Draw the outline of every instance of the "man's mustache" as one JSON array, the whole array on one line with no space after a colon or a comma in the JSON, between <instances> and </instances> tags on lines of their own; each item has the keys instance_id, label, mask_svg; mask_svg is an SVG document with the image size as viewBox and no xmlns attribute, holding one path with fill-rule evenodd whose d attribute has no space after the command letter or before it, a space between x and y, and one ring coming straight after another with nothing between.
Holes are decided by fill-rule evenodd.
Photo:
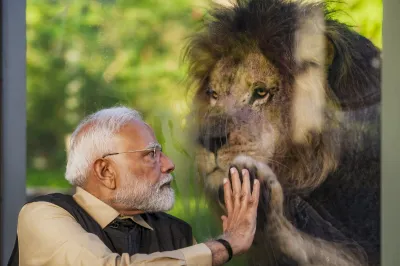
<instances>
[{"instance_id":1,"label":"man's mustache","mask_svg":"<svg viewBox=\"0 0 400 266\"><path fill-rule=\"evenodd\" d=\"M173 179L172 175L171 174L167 174L159 184L159 188L160 187L168 183L171 183Z\"/></svg>"}]
</instances>

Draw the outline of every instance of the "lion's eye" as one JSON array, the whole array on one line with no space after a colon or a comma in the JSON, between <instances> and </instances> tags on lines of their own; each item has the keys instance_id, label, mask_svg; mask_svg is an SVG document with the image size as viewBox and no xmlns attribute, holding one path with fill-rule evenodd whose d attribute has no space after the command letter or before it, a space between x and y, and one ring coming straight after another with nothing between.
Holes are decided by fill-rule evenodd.
<instances>
[{"instance_id":1,"label":"lion's eye","mask_svg":"<svg viewBox=\"0 0 400 266\"><path fill-rule=\"evenodd\" d=\"M208 88L206 92L206 93L208 96L214 98L212 99L217 99L218 97L218 95L216 91L210 88Z\"/></svg>"},{"instance_id":2,"label":"lion's eye","mask_svg":"<svg viewBox=\"0 0 400 266\"><path fill-rule=\"evenodd\" d=\"M270 91L264 87L257 87L256 89L255 87L253 94L254 98L256 98L260 99L265 97L266 96L270 93Z\"/></svg>"}]
</instances>

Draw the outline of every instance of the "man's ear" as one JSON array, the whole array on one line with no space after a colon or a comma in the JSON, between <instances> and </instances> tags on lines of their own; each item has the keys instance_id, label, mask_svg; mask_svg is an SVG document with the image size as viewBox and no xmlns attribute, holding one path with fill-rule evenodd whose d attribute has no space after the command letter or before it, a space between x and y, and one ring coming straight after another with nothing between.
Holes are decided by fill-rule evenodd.
<instances>
[{"instance_id":1,"label":"man's ear","mask_svg":"<svg viewBox=\"0 0 400 266\"><path fill-rule=\"evenodd\" d=\"M94 174L95 174L95 178L105 186L110 189L115 189L116 187L116 173L114 165L108 160L106 159L98 159L94 162L93 166Z\"/></svg>"},{"instance_id":2,"label":"man's ear","mask_svg":"<svg viewBox=\"0 0 400 266\"><path fill-rule=\"evenodd\" d=\"M333 20L326 20L326 32L327 52L326 57L328 76L328 82L332 91L337 98L341 107L345 109L355 109L365 107L380 102L381 94L381 52L371 41L352 30L348 27Z\"/></svg>"}]
</instances>

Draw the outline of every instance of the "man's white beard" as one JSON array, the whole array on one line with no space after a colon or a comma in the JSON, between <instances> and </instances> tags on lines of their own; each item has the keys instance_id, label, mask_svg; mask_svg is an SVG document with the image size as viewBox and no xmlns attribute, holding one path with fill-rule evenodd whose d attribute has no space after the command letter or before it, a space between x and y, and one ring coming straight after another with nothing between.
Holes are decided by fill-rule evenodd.
<instances>
[{"instance_id":1,"label":"man's white beard","mask_svg":"<svg viewBox=\"0 0 400 266\"><path fill-rule=\"evenodd\" d=\"M156 184L152 184L144 178L140 179L132 174L128 174L121 182L121 187L117 191L113 202L123 205L125 208L135 210L141 210L147 212L169 211L173 206L174 202L174 191L170 186L160 187L163 185L172 181L172 176L169 174L164 176L162 180Z\"/></svg>"}]
</instances>

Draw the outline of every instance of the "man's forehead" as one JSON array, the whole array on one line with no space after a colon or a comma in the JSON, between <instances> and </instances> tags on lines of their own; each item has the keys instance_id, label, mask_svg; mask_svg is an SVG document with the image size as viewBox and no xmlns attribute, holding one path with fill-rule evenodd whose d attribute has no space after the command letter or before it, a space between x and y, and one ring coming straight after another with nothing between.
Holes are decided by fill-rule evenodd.
<instances>
[{"instance_id":1,"label":"man's forehead","mask_svg":"<svg viewBox=\"0 0 400 266\"><path fill-rule=\"evenodd\" d=\"M140 148L147 147L155 147L160 145L158 142L152 129L149 125L142 121L134 121L134 122L127 124L120 132L120 136L124 142L127 142L135 146L142 147Z\"/></svg>"},{"instance_id":2,"label":"man's forehead","mask_svg":"<svg viewBox=\"0 0 400 266\"><path fill-rule=\"evenodd\" d=\"M154 135L153 129L152 129L150 125L149 125L143 121L139 120L133 120L127 124L122 128L121 132L123 132L131 134L142 134L149 133L152 135Z\"/></svg>"}]
</instances>

